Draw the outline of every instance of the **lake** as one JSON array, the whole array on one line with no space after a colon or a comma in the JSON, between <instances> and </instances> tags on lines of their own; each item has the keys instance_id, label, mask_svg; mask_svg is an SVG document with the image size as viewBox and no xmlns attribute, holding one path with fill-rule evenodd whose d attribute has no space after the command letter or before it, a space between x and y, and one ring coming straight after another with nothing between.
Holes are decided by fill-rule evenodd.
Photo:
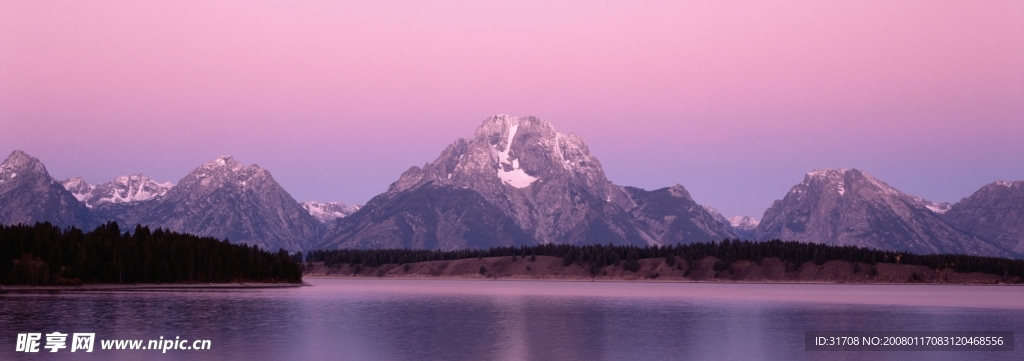
<instances>
[{"instance_id":1,"label":"lake","mask_svg":"<svg viewBox=\"0 0 1024 361\"><path fill-rule=\"evenodd\" d=\"M701 283L349 279L307 278L309 287L279 289L70 292L34 294L0 293L0 359L129 360L225 360L660 360L992 360L1021 359L1024 354L1024 287L1006 286ZM805 351L805 331L1015 331L1015 351ZM70 352L71 343L54 354L45 349L45 334L37 353L15 352L18 333L96 333L93 353ZM103 350L101 340L157 340L162 336L166 340L209 340L209 350Z\"/></svg>"}]
</instances>

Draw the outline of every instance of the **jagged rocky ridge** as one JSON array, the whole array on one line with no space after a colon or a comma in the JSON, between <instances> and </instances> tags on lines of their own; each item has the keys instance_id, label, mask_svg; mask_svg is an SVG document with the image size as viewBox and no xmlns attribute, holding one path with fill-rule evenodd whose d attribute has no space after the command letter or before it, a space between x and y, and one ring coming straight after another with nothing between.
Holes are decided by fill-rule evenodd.
<instances>
[{"instance_id":1,"label":"jagged rocky ridge","mask_svg":"<svg viewBox=\"0 0 1024 361\"><path fill-rule=\"evenodd\" d=\"M859 170L822 170L813 172L766 211L761 224L751 217L727 219L710 206L696 204L682 185L650 191L611 184L581 138L556 132L546 121L531 117L496 116L485 121L471 139L458 139L433 162L409 169L386 191L361 208L336 203L296 202L261 167L241 165L229 157L221 157L196 169L174 186L158 183L142 175L126 176L94 186L77 177L57 183L37 159L15 150L0 167L0 223L29 223L45 221L88 229L108 219L130 226L138 223L258 245L270 249L282 247L292 251L320 248L375 248L396 247L449 249L549 243L673 244L736 238L763 240L774 238L831 244L853 245L923 253L948 252L1024 258L1023 181L991 183L957 204L935 203L900 192Z\"/></svg>"},{"instance_id":2,"label":"jagged rocky ridge","mask_svg":"<svg viewBox=\"0 0 1024 361\"><path fill-rule=\"evenodd\" d=\"M782 200L777 200L766 212L754 231L754 238L759 240L778 239L841 245L846 245L922 253L957 253L978 255L1011 256L1005 249L954 228L932 209L933 204L922 199L904 194L875 178L856 169L825 169L808 173L802 182L793 187Z\"/></svg>"},{"instance_id":3,"label":"jagged rocky ridge","mask_svg":"<svg viewBox=\"0 0 1024 361\"><path fill-rule=\"evenodd\" d=\"M175 184L169 182L159 183L141 173L127 176L120 176L111 181L102 183L95 186L91 185L80 177L74 177L60 182L68 190L80 201L90 208L110 203L126 203L144 201L166 194Z\"/></svg>"}]
</instances>

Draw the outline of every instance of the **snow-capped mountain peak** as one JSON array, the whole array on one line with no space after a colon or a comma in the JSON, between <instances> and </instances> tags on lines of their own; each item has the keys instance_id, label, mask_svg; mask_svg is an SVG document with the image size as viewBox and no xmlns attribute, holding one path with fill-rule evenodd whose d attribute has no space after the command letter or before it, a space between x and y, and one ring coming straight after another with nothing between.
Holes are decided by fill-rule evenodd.
<instances>
[{"instance_id":1,"label":"snow-capped mountain peak","mask_svg":"<svg viewBox=\"0 0 1024 361\"><path fill-rule=\"evenodd\" d=\"M213 189L226 186L233 187L250 188L265 184L272 179L269 172L256 164L252 164L247 166L239 162L229 155L222 155L196 168L180 181L178 185L185 185L189 188L196 186L206 189Z\"/></svg>"},{"instance_id":2,"label":"snow-capped mountain peak","mask_svg":"<svg viewBox=\"0 0 1024 361\"><path fill-rule=\"evenodd\" d=\"M1018 184L1022 183L1020 181L1014 182L1008 182L1001 180L997 180L997 181L993 183L998 186L1009 187L1011 187L1017 184Z\"/></svg>"},{"instance_id":3,"label":"snow-capped mountain peak","mask_svg":"<svg viewBox=\"0 0 1024 361\"><path fill-rule=\"evenodd\" d=\"M138 174L120 176L111 181L98 184L93 186L80 177L75 177L62 181L62 185L89 208L109 203L126 203L146 201L165 194L175 185L169 182L160 183L138 172Z\"/></svg>"},{"instance_id":4,"label":"snow-capped mountain peak","mask_svg":"<svg viewBox=\"0 0 1024 361\"><path fill-rule=\"evenodd\" d=\"M830 184L841 197L846 193L846 185L845 178L850 169L843 169L820 169L807 173L803 184L808 185L813 182L822 182Z\"/></svg>"},{"instance_id":5,"label":"snow-capped mountain peak","mask_svg":"<svg viewBox=\"0 0 1024 361\"><path fill-rule=\"evenodd\" d=\"M121 203L143 201L151 199L158 196L164 195L175 184L169 182L159 183L152 179L142 174L133 174L135 175L121 176L116 178L111 182L101 184L97 186L93 193L103 198L98 199L96 204L100 204L100 202ZM106 191L105 187L110 187L110 192Z\"/></svg>"},{"instance_id":6,"label":"snow-capped mountain peak","mask_svg":"<svg viewBox=\"0 0 1024 361\"><path fill-rule=\"evenodd\" d=\"M246 166L238 161L234 160L234 157L230 155L221 155L216 157L213 161L208 162L199 167L200 169L214 171L219 169L223 169L231 171L237 171Z\"/></svg>"},{"instance_id":7,"label":"snow-capped mountain peak","mask_svg":"<svg viewBox=\"0 0 1024 361\"><path fill-rule=\"evenodd\" d=\"M0 163L0 182L10 181L17 177L19 173L46 173L45 167L39 160L19 150L14 150L3 163Z\"/></svg>"},{"instance_id":8,"label":"snow-capped mountain peak","mask_svg":"<svg viewBox=\"0 0 1024 361\"><path fill-rule=\"evenodd\" d=\"M312 216L324 224L330 223L339 218L343 218L354 213L360 209L360 205L347 206L341 202L327 202L307 201L300 203L303 208L307 210L310 214Z\"/></svg>"},{"instance_id":9,"label":"snow-capped mountain peak","mask_svg":"<svg viewBox=\"0 0 1024 361\"><path fill-rule=\"evenodd\" d=\"M87 182L82 177L73 177L61 182L64 188L71 192L75 197L75 198L84 203L90 198L95 187Z\"/></svg>"},{"instance_id":10,"label":"snow-capped mountain peak","mask_svg":"<svg viewBox=\"0 0 1024 361\"><path fill-rule=\"evenodd\" d=\"M459 239L443 247L464 247L470 242L475 245L537 243L568 243L665 244L681 242L717 240L733 236L726 224L718 222L696 204L681 186L650 191L629 187L619 187L608 180L597 158L591 154L584 140L577 135L560 133L548 122L540 118L497 115L484 120L471 138L458 139L447 147L435 160L420 167L412 166L381 195L369 201L363 210L336 222L325 238L326 247L350 247L413 239L400 235L406 232L435 232L430 236L416 236L415 242L394 245L407 247L435 239ZM501 237L491 232L498 229L506 229ZM438 213L424 216L424 210ZM430 243L429 248L443 246Z\"/></svg>"},{"instance_id":11,"label":"snow-capped mountain peak","mask_svg":"<svg viewBox=\"0 0 1024 361\"><path fill-rule=\"evenodd\" d=\"M870 188L879 193L892 196L901 196L905 194L871 175L856 169L844 169L820 169L807 173L802 183L790 190L790 193L801 193L810 187L823 187L833 189L839 197L845 196L847 191L851 191L851 184L856 184L861 188Z\"/></svg>"},{"instance_id":12,"label":"snow-capped mountain peak","mask_svg":"<svg viewBox=\"0 0 1024 361\"><path fill-rule=\"evenodd\" d=\"M737 229L749 231L754 229L759 224L759 220L756 219L749 216L734 216L728 218L728 222L729 222L731 226Z\"/></svg>"}]
</instances>

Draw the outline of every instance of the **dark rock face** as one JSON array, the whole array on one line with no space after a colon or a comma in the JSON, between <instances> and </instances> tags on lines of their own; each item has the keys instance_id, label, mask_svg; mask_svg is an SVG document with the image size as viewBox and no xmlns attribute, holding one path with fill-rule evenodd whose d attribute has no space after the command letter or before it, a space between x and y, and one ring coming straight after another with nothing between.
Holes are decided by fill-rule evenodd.
<instances>
[{"instance_id":1,"label":"dark rock face","mask_svg":"<svg viewBox=\"0 0 1024 361\"><path fill-rule=\"evenodd\" d=\"M603 243L643 245L685 241L671 237L687 234L678 232L666 237L653 237L629 212L638 206L623 189L608 181L598 160L591 155L583 139L573 134L559 134L548 122L533 117L519 118L500 114L485 120L471 139L460 139L446 148L438 158L422 167L413 167L403 173L381 198L376 207L383 209L396 209L405 207L398 203L382 201L398 199L403 192L423 192L453 189L464 189L479 195L482 200L508 218L534 242L543 243L578 244ZM368 220L359 214L369 210L364 208L339 223L347 226L332 226L326 238L330 245L355 244L377 247L398 247L408 242L405 233L398 232L390 236L374 235L373 240L392 239L391 244L362 240L360 233L339 230L366 227L353 223ZM387 214L412 214L416 212L428 212L428 207ZM471 219L460 218L461 227L472 228ZM481 244L466 243L466 247L488 247ZM696 237L702 240L712 237ZM700 208L699 213L708 214ZM374 219L378 223L386 220Z\"/></svg>"},{"instance_id":2,"label":"dark rock face","mask_svg":"<svg viewBox=\"0 0 1024 361\"><path fill-rule=\"evenodd\" d=\"M1016 253L1018 258L1024 256L1024 181L1009 182L997 181L983 187L970 196L953 205L942 217L958 229L976 236Z\"/></svg>"},{"instance_id":3,"label":"dark rock face","mask_svg":"<svg viewBox=\"0 0 1024 361\"><path fill-rule=\"evenodd\" d=\"M371 200L353 215L335 221L329 230L323 248L400 248L454 250L458 249L529 245L536 244L535 240L520 229L511 218L485 200L482 196L471 190L443 185L427 184L405 191L379 195Z\"/></svg>"},{"instance_id":4,"label":"dark rock face","mask_svg":"<svg viewBox=\"0 0 1024 361\"><path fill-rule=\"evenodd\" d=\"M645 233L661 244L668 244L718 241L737 237L731 229L724 217L719 218L694 201L683 186L678 184L670 188L664 188L652 191L648 191L632 187L623 187L635 205L628 213L637 221Z\"/></svg>"},{"instance_id":5,"label":"dark rock face","mask_svg":"<svg viewBox=\"0 0 1024 361\"><path fill-rule=\"evenodd\" d=\"M42 163L37 159L17 149L0 166L0 224L33 224L37 222L48 222L61 226L74 226L83 229L91 229L99 224L85 205L80 202L58 182L52 178Z\"/></svg>"},{"instance_id":6,"label":"dark rock face","mask_svg":"<svg viewBox=\"0 0 1024 361\"><path fill-rule=\"evenodd\" d=\"M849 245L921 253L957 253L998 256L1007 256L1007 252L1001 248L953 228L928 207L930 203L898 191L869 175L855 169L845 170L826 169L808 173L803 182L793 187L784 199L776 201L765 213L754 233L755 238L760 240L777 239L840 245Z\"/></svg>"},{"instance_id":7,"label":"dark rock face","mask_svg":"<svg viewBox=\"0 0 1024 361\"><path fill-rule=\"evenodd\" d=\"M229 239L233 243L245 243L271 250L282 248L292 251L307 249L319 241L323 231L322 225L305 210L274 180L269 172L255 165L245 166L228 156L222 156L195 169L165 194L146 201L121 204L109 203L105 206L96 206L96 212L131 225L142 224L154 228L159 227L198 235Z\"/></svg>"}]
</instances>

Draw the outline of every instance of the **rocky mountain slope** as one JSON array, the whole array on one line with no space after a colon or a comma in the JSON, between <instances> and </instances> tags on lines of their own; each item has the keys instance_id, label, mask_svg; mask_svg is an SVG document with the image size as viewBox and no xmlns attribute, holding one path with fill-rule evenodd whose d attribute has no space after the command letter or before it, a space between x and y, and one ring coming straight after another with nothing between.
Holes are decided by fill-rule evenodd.
<instances>
[{"instance_id":1,"label":"rocky mountain slope","mask_svg":"<svg viewBox=\"0 0 1024 361\"><path fill-rule=\"evenodd\" d=\"M458 249L529 245L535 244L535 240L517 226L513 220L487 201L478 193L468 189L439 184L429 184L400 192L386 193L373 198L357 212L334 222L325 237L325 243L319 248L400 248L453 250Z\"/></svg>"},{"instance_id":2,"label":"rocky mountain slope","mask_svg":"<svg viewBox=\"0 0 1024 361\"><path fill-rule=\"evenodd\" d=\"M680 184L671 187L650 191L632 187L624 187L632 205L629 209L629 214L640 226L640 230L660 244L668 244L718 241L737 237L730 227L724 223L704 206L697 204L691 197L688 191Z\"/></svg>"},{"instance_id":3,"label":"rocky mountain slope","mask_svg":"<svg viewBox=\"0 0 1024 361\"><path fill-rule=\"evenodd\" d=\"M850 245L922 253L957 253L1004 256L1008 254L1004 249L953 228L925 203L919 198L904 194L873 177L856 169L825 169L808 173L802 182L793 187L782 200L777 200L766 212L754 232L755 238L762 240L775 239L792 240L839 245Z\"/></svg>"},{"instance_id":4,"label":"rocky mountain slope","mask_svg":"<svg viewBox=\"0 0 1024 361\"><path fill-rule=\"evenodd\" d=\"M720 223L731 226L728 219L719 211L715 208L709 205L705 204L701 204L701 207L705 209L714 219Z\"/></svg>"},{"instance_id":5,"label":"rocky mountain slope","mask_svg":"<svg viewBox=\"0 0 1024 361\"><path fill-rule=\"evenodd\" d=\"M1024 256L1024 181L1009 182L999 181L984 186L970 196L953 205L948 212L943 213L943 218L959 230L975 235L999 246L1017 253L1019 257Z\"/></svg>"},{"instance_id":6,"label":"rocky mountain slope","mask_svg":"<svg viewBox=\"0 0 1024 361\"><path fill-rule=\"evenodd\" d=\"M78 200L48 173L44 165L37 159L19 150L14 150L0 166L0 224L33 224L37 222L50 222L60 226L73 226L85 229L92 228L99 224L85 205Z\"/></svg>"}]
</instances>

